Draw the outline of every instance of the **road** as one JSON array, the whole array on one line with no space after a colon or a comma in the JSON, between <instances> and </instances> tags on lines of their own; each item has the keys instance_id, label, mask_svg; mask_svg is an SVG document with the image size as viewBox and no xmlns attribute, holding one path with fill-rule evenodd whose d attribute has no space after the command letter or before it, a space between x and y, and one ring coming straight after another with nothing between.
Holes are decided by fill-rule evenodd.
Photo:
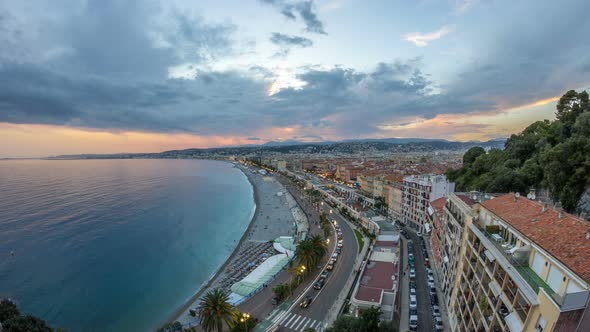
<instances>
[{"instance_id":1,"label":"road","mask_svg":"<svg viewBox=\"0 0 590 332\"><path fill-rule=\"evenodd\" d=\"M413 241L414 254L416 275L415 282L416 280L416 285L418 320L418 331L433 331L432 307L430 297L430 290L428 286L426 269L424 263L424 257L421 242L417 235L412 231L408 229L408 239Z\"/></svg>"},{"instance_id":2,"label":"road","mask_svg":"<svg viewBox=\"0 0 590 332\"><path fill-rule=\"evenodd\" d=\"M278 322L279 327L278 331L302 331L310 327L318 330L322 330L328 311L332 306L336 299L344 289L347 279L353 271L356 258L358 254L358 244L354 232L343 218L333 208L333 213L329 215L330 207L325 203L322 209L330 216L330 220L336 220L342 230L343 246L342 251L335 266L323 288L319 291L312 289L306 292L305 296L313 296L312 304L306 309L300 308L298 305L288 313L284 309L278 308L269 316L274 323Z\"/></svg>"}]
</instances>

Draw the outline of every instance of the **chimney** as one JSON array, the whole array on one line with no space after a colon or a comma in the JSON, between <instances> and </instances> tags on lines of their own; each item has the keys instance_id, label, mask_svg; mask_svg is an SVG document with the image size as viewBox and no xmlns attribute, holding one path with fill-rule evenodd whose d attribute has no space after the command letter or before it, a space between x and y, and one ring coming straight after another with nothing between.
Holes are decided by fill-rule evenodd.
<instances>
[{"instance_id":1,"label":"chimney","mask_svg":"<svg viewBox=\"0 0 590 332\"><path fill-rule=\"evenodd\" d=\"M561 219L564 217L564 213L563 210L560 209L558 212L560 213L558 215L560 220Z\"/></svg>"},{"instance_id":2,"label":"chimney","mask_svg":"<svg viewBox=\"0 0 590 332\"><path fill-rule=\"evenodd\" d=\"M590 226L587 230L586 235L586 239L589 240L590 240Z\"/></svg>"},{"instance_id":3,"label":"chimney","mask_svg":"<svg viewBox=\"0 0 590 332\"><path fill-rule=\"evenodd\" d=\"M543 212L547 211L548 205L547 203L544 203L542 208L542 212Z\"/></svg>"}]
</instances>

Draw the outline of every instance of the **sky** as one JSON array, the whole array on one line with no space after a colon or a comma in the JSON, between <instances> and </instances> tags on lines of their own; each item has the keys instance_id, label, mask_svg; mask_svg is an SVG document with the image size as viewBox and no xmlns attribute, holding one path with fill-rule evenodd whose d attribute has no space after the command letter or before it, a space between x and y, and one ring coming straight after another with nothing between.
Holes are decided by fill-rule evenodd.
<instances>
[{"instance_id":1,"label":"sky","mask_svg":"<svg viewBox=\"0 0 590 332\"><path fill-rule=\"evenodd\" d=\"M319 141L358 138L418 137L468 141L505 137L518 132L534 121L554 118L556 101L569 89L581 90L590 88L589 1L425 0L421 1L369 0L215 0L39 1L3 0L0 4L0 157L29 157L81 153L154 152L175 149L264 143L273 140Z\"/></svg>"}]
</instances>

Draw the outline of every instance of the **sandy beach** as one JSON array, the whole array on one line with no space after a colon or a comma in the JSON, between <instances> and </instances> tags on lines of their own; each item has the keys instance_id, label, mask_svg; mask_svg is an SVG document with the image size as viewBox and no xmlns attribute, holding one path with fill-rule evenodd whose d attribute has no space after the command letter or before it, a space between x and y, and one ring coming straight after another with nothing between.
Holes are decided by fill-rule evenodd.
<instances>
[{"instance_id":1,"label":"sandy beach","mask_svg":"<svg viewBox=\"0 0 590 332\"><path fill-rule=\"evenodd\" d=\"M273 251L272 246L268 243L280 236L294 236L296 232L296 221L290 207L292 199L282 184L278 182L274 176L262 175L253 168L248 168L242 165L236 165L247 177L253 188L254 201L256 206L252 220L231 254L210 279L183 305L175 311L168 321L178 321L185 325L195 326L198 318L190 316L189 309L197 307L200 297L208 291L217 288L227 289L236 281L254 267ZM244 260L252 260L244 267ZM294 213L299 219L298 212Z\"/></svg>"}]
</instances>

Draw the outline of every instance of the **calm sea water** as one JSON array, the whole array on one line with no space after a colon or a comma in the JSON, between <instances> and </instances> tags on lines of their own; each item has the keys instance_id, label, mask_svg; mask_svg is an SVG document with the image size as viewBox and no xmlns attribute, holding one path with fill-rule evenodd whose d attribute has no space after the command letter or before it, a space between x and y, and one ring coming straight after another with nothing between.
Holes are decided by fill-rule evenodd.
<instances>
[{"instance_id":1,"label":"calm sea water","mask_svg":"<svg viewBox=\"0 0 590 332\"><path fill-rule=\"evenodd\" d=\"M63 327L71 331L152 331L198 289L224 261L247 228L254 206L252 189L245 175L228 163L192 160L108 160L52 161L31 160L27 161L0 161L0 297L9 297L17 301L22 310L42 317L55 327Z\"/></svg>"}]
</instances>

